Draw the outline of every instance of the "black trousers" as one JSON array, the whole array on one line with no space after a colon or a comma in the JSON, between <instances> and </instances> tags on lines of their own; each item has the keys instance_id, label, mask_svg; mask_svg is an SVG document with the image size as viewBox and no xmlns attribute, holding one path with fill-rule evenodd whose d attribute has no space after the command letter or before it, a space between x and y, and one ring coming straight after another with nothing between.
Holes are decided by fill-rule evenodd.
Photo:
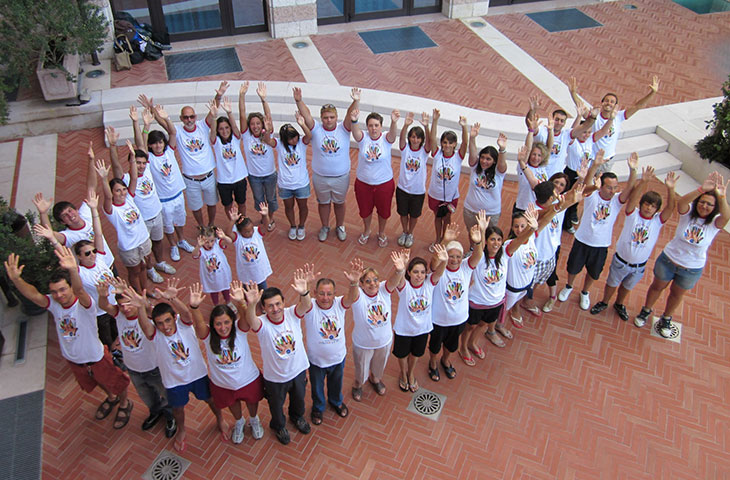
<instances>
[{"instance_id":1,"label":"black trousers","mask_svg":"<svg viewBox=\"0 0 730 480\"><path fill-rule=\"evenodd\" d=\"M265 379L264 380L266 395L269 405L271 416L270 426L273 430L277 431L286 426L286 416L284 415L283 408L287 394L289 394L289 417L294 421L305 415L305 398L307 378L305 369L292 379L284 383L271 382Z\"/></svg>"}]
</instances>

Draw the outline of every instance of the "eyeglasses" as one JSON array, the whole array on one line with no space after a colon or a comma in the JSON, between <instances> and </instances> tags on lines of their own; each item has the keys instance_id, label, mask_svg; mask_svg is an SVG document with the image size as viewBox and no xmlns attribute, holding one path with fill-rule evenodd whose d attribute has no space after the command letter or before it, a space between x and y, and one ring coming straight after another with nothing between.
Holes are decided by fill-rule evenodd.
<instances>
[{"instance_id":1,"label":"eyeglasses","mask_svg":"<svg viewBox=\"0 0 730 480\"><path fill-rule=\"evenodd\" d=\"M191 120L195 119L197 115L195 114L191 115L181 115L181 119L184 120Z\"/></svg>"},{"instance_id":2,"label":"eyeglasses","mask_svg":"<svg viewBox=\"0 0 730 480\"><path fill-rule=\"evenodd\" d=\"M716 207L715 206L715 203L704 201L700 201L699 200L698 205L706 206L712 208Z\"/></svg>"},{"instance_id":3,"label":"eyeglasses","mask_svg":"<svg viewBox=\"0 0 730 480\"><path fill-rule=\"evenodd\" d=\"M376 278L370 279L364 279L363 282L367 284L376 284L380 281L379 280L376 276Z\"/></svg>"},{"instance_id":4,"label":"eyeglasses","mask_svg":"<svg viewBox=\"0 0 730 480\"><path fill-rule=\"evenodd\" d=\"M96 249L91 249L93 250L88 250L84 252L83 251L83 255L86 257L89 257L92 253L95 254L99 251Z\"/></svg>"}]
</instances>

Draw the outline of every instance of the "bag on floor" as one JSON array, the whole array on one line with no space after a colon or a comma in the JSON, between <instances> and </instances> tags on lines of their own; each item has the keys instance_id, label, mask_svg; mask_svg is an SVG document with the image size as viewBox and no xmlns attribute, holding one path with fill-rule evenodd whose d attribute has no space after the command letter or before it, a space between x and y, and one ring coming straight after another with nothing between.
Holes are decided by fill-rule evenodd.
<instances>
[{"instance_id":1,"label":"bag on floor","mask_svg":"<svg viewBox=\"0 0 730 480\"><path fill-rule=\"evenodd\" d=\"M133 51L132 47L127 37L123 34L116 37L114 41L114 56L113 60L116 71L126 70L130 70L132 67L131 55Z\"/></svg>"}]
</instances>

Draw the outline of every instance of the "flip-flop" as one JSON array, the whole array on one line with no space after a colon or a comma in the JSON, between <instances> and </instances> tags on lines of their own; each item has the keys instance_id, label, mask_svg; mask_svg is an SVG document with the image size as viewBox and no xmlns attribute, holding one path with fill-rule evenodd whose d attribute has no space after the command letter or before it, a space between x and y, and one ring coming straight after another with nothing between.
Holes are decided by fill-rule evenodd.
<instances>
[{"instance_id":1,"label":"flip-flop","mask_svg":"<svg viewBox=\"0 0 730 480\"><path fill-rule=\"evenodd\" d=\"M444 370L447 377L448 378L453 380L456 376L456 369L452 366L454 365L447 366L442 363L441 362L441 366Z\"/></svg>"},{"instance_id":2,"label":"flip-flop","mask_svg":"<svg viewBox=\"0 0 730 480\"><path fill-rule=\"evenodd\" d=\"M368 233L366 236L363 232L358 239L358 243L362 245L366 245L368 242L370 234Z\"/></svg>"},{"instance_id":3,"label":"flip-flop","mask_svg":"<svg viewBox=\"0 0 730 480\"><path fill-rule=\"evenodd\" d=\"M499 334L495 331L491 332L487 331L486 330L485 335L490 342L494 345L500 348L504 348L506 346L504 342L499 336Z\"/></svg>"},{"instance_id":4,"label":"flip-flop","mask_svg":"<svg viewBox=\"0 0 730 480\"><path fill-rule=\"evenodd\" d=\"M408 382L401 379L399 379L399 386L400 390L404 392L408 392L410 390L410 386Z\"/></svg>"},{"instance_id":5,"label":"flip-flop","mask_svg":"<svg viewBox=\"0 0 730 480\"><path fill-rule=\"evenodd\" d=\"M501 335L508 339L513 339L513 335L510 330L507 329L504 325L498 324L495 327L495 331L496 331Z\"/></svg>"},{"instance_id":6,"label":"flip-flop","mask_svg":"<svg viewBox=\"0 0 730 480\"><path fill-rule=\"evenodd\" d=\"M179 453L183 453L184 452L186 448L186 443L184 439L182 442L178 442L176 439L173 444L174 449Z\"/></svg>"},{"instance_id":7,"label":"flip-flop","mask_svg":"<svg viewBox=\"0 0 730 480\"><path fill-rule=\"evenodd\" d=\"M537 318L541 318L542 314L542 311L536 306L531 307L527 307L524 305L520 304L520 307L524 309Z\"/></svg>"},{"instance_id":8,"label":"flip-flop","mask_svg":"<svg viewBox=\"0 0 730 480\"><path fill-rule=\"evenodd\" d=\"M485 357L485 353L480 347L472 348L471 347L468 349L480 359L484 359Z\"/></svg>"},{"instance_id":9,"label":"flip-flop","mask_svg":"<svg viewBox=\"0 0 730 480\"><path fill-rule=\"evenodd\" d=\"M412 393L416 393L419 389L420 388L418 384L417 380L413 380L415 381L409 385L409 389Z\"/></svg>"},{"instance_id":10,"label":"flip-flop","mask_svg":"<svg viewBox=\"0 0 730 480\"><path fill-rule=\"evenodd\" d=\"M429 364L428 371L428 373L431 380L435 382L441 381L440 380L440 375L439 371L438 366L435 368L431 368Z\"/></svg>"},{"instance_id":11,"label":"flip-flop","mask_svg":"<svg viewBox=\"0 0 730 480\"><path fill-rule=\"evenodd\" d=\"M473 357L469 356L468 357L463 355L460 352L459 355L464 363L468 366L474 366L477 364L476 363Z\"/></svg>"},{"instance_id":12,"label":"flip-flop","mask_svg":"<svg viewBox=\"0 0 730 480\"><path fill-rule=\"evenodd\" d=\"M523 327L524 326L522 317L516 318L511 315L510 314L510 318L514 326L519 329L522 329Z\"/></svg>"}]
</instances>

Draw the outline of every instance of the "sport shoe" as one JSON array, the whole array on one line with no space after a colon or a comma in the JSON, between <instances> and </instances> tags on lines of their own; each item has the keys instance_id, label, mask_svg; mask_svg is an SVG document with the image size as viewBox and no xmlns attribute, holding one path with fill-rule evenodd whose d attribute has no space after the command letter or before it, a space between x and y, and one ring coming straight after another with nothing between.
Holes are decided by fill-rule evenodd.
<instances>
[{"instance_id":1,"label":"sport shoe","mask_svg":"<svg viewBox=\"0 0 730 480\"><path fill-rule=\"evenodd\" d=\"M575 226L573 225L572 225L565 231L570 234L574 234L576 230Z\"/></svg>"},{"instance_id":2,"label":"sport shoe","mask_svg":"<svg viewBox=\"0 0 730 480\"><path fill-rule=\"evenodd\" d=\"M284 445L286 445L290 443L290 436L288 431L285 426L280 429L281 430L276 431L276 436L279 441Z\"/></svg>"},{"instance_id":3,"label":"sport shoe","mask_svg":"<svg viewBox=\"0 0 730 480\"><path fill-rule=\"evenodd\" d=\"M615 303L613 306L616 313L617 313L621 320L626 321L629 319L629 316L625 306L624 305Z\"/></svg>"},{"instance_id":4,"label":"sport shoe","mask_svg":"<svg viewBox=\"0 0 730 480\"><path fill-rule=\"evenodd\" d=\"M158 263L155 265L155 269L166 274L168 274L172 275L176 273L176 269L163 260L162 262Z\"/></svg>"},{"instance_id":5,"label":"sport shoe","mask_svg":"<svg viewBox=\"0 0 730 480\"><path fill-rule=\"evenodd\" d=\"M175 420L174 417L170 416L170 417L166 419L165 432L165 437L168 438L172 438L177 432L177 425Z\"/></svg>"},{"instance_id":6,"label":"sport shoe","mask_svg":"<svg viewBox=\"0 0 730 480\"><path fill-rule=\"evenodd\" d=\"M288 235L289 240L291 240L293 241L297 239L297 228L292 226L293 227L290 227Z\"/></svg>"},{"instance_id":7,"label":"sport shoe","mask_svg":"<svg viewBox=\"0 0 730 480\"><path fill-rule=\"evenodd\" d=\"M162 415L162 411L158 411L156 412L152 412L144 421L141 427L144 431L151 429L154 425L158 422Z\"/></svg>"},{"instance_id":8,"label":"sport shoe","mask_svg":"<svg viewBox=\"0 0 730 480\"><path fill-rule=\"evenodd\" d=\"M325 226L320 229L318 236L318 240L323 243L327 238L331 227Z\"/></svg>"},{"instance_id":9,"label":"sport shoe","mask_svg":"<svg viewBox=\"0 0 730 480\"><path fill-rule=\"evenodd\" d=\"M176 243L178 247L186 252L191 253L193 252L194 248L187 240L183 239Z\"/></svg>"},{"instance_id":10,"label":"sport shoe","mask_svg":"<svg viewBox=\"0 0 730 480\"><path fill-rule=\"evenodd\" d=\"M153 268L151 268L147 270L147 275L150 280L154 283L162 283L164 280L162 276Z\"/></svg>"},{"instance_id":11,"label":"sport shoe","mask_svg":"<svg viewBox=\"0 0 730 480\"><path fill-rule=\"evenodd\" d=\"M644 326L648 320L649 316L652 312L652 310L651 309L647 309L643 306L642 309L640 313L635 317L634 322L635 326L639 328L645 327Z\"/></svg>"},{"instance_id":12,"label":"sport shoe","mask_svg":"<svg viewBox=\"0 0 730 480\"><path fill-rule=\"evenodd\" d=\"M546 313L551 312L553 309L557 299L557 297L550 297L547 302L546 302L542 308L542 311Z\"/></svg>"},{"instance_id":13,"label":"sport shoe","mask_svg":"<svg viewBox=\"0 0 730 480\"><path fill-rule=\"evenodd\" d=\"M414 242L414 238L412 234L408 233L403 246L406 248L411 248Z\"/></svg>"},{"instance_id":14,"label":"sport shoe","mask_svg":"<svg viewBox=\"0 0 730 480\"><path fill-rule=\"evenodd\" d=\"M581 292L580 295L580 300L579 305L582 310L588 310L590 307L590 299L589 292Z\"/></svg>"},{"instance_id":15,"label":"sport shoe","mask_svg":"<svg viewBox=\"0 0 730 480\"><path fill-rule=\"evenodd\" d=\"M403 233L398 237L397 242L397 244L402 247L405 246L405 241L407 237L408 234L404 233Z\"/></svg>"},{"instance_id":16,"label":"sport shoe","mask_svg":"<svg viewBox=\"0 0 730 480\"><path fill-rule=\"evenodd\" d=\"M171 260L176 262L179 261L181 257L180 258L179 248L177 245L173 245L170 250L170 256Z\"/></svg>"},{"instance_id":17,"label":"sport shoe","mask_svg":"<svg viewBox=\"0 0 730 480\"><path fill-rule=\"evenodd\" d=\"M590 312L592 315L596 315L604 311L607 307L607 303L601 301L597 303L591 308Z\"/></svg>"},{"instance_id":18,"label":"sport shoe","mask_svg":"<svg viewBox=\"0 0 730 480\"><path fill-rule=\"evenodd\" d=\"M558 300L562 302L564 302L568 299L572 292L573 288L566 285L560 292L558 296Z\"/></svg>"},{"instance_id":19,"label":"sport shoe","mask_svg":"<svg viewBox=\"0 0 730 480\"><path fill-rule=\"evenodd\" d=\"M658 327L659 333L662 337L666 338L670 338L672 334L671 324L672 316L662 316L658 323Z\"/></svg>"},{"instance_id":20,"label":"sport shoe","mask_svg":"<svg viewBox=\"0 0 730 480\"><path fill-rule=\"evenodd\" d=\"M300 241L304 240L306 236L306 232L304 227L298 227L296 231L296 238L299 242Z\"/></svg>"},{"instance_id":21,"label":"sport shoe","mask_svg":"<svg viewBox=\"0 0 730 480\"><path fill-rule=\"evenodd\" d=\"M232 443L236 444L240 444L244 439L244 434L245 420L246 419L242 418L236 421L231 435L231 439Z\"/></svg>"},{"instance_id":22,"label":"sport shoe","mask_svg":"<svg viewBox=\"0 0 730 480\"><path fill-rule=\"evenodd\" d=\"M347 237L346 231L344 226L339 226L336 228L336 232L337 238L341 241L345 241Z\"/></svg>"},{"instance_id":23,"label":"sport shoe","mask_svg":"<svg viewBox=\"0 0 730 480\"><path fill-rule=\"evenodd\" d=\"M294 422L297 429L303 434L309 434L311 430L311 426L310 425L304 418L305 417L300 417Z\"/></svg>"},{"instance_id":24,"label":"sport shoe","mask_svg":"<svg viewBox=\"0 0 730 480\"><path fill-rule=\"evenodd\" d=\"M257 416L249 418L249 423L252 430L252 435L255 440L258 440L262 438L264 434L264 430L261 424L259 417Z\"/></svg>"}]
</instances>

